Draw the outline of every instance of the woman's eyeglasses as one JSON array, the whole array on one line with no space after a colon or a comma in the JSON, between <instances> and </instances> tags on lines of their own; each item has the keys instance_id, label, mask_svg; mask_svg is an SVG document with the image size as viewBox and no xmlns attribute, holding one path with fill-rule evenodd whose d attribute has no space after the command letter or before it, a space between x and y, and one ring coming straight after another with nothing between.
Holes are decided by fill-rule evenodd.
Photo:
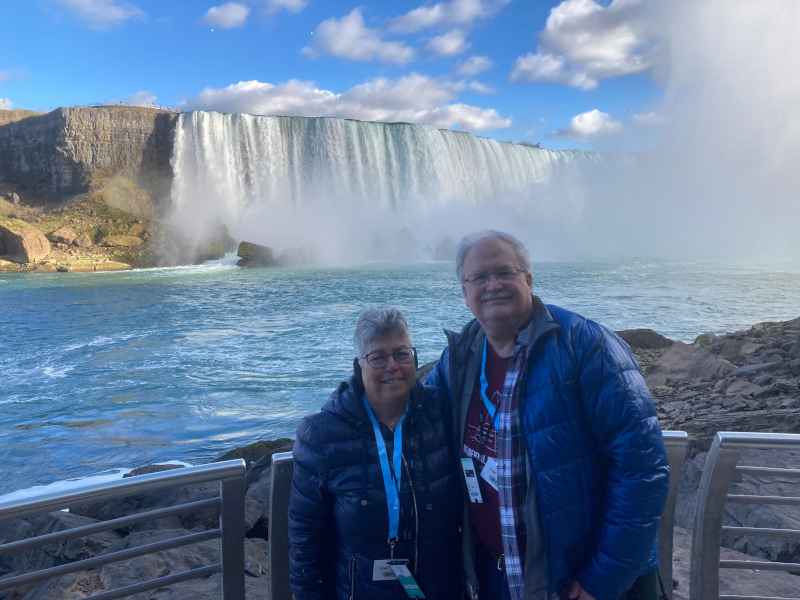
<instances>
[{"instance_id":1,"label":"woman's eyeglasses","mask_svg":"<svg viewBox=\"0 0 800 600\"><path fill-rule=\"evenodd\" d=\"M390 354L380 351L373 352L363 357L372 368L383 368L387 365L390 355L397 364L404 365L412 363L416 357L416 348L411 347L409 348L403 348L396 350Z\"/></svg>"}]
</instances>

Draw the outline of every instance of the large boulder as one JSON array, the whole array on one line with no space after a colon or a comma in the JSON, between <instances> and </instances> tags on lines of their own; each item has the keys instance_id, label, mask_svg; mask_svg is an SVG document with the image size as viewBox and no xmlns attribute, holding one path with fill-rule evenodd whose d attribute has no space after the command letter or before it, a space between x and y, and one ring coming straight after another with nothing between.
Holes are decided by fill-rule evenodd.
<instances>
[{"instance_id":1,"label":"large boulder","mask_svg":"<svg viewBox=\"0 0 800 600\"><path fill-rule=\"evenodd\" d=\"M68 245L71 245L75 239L76 239L77 235L71 228L64 226L52 232L49 236L52 242L56 243L60 243Z\"/></svg>"},{"instance_id":2,"label":"large boulder","mask_svg":"<svg viewBox=\"0 0 800 600\"><path fill-rule=\"evenodd\" d=\"M684 382L703 381L707 382L719 379L736 369L735 365L723 358L717 356L707 349L697 349L681 342L674 342L666 353L645 371L645 381L650 389L665 385L668 382Z\"/></svg>"},{"instance_id":3,"label":"large boulder","mask_svg":"<svg viewBox=\"0 0 800 600\"><path fill-rule=\"evenodd\" d=\"M72 245L78 248L90 248L93 244L91 237L85 231L75 237L72 242Z\"/></svg>"},{"instance_id":4,"label":"large boulder","mask_svg":"<svg viewBox=\"0 0 800 600\"><path fill-rule=\"evenodd\" d=\"M237 266L252 267L268 267L276 265L272 248L254 243L244 241L239 244L237 255L242 259L237 262Z\"/></svg>"},{"instance_id":5,"label":"large boulder","mask_svg":"<svg viewBox=\"0 0 800 600\"><path fill-rule=\"evenodd\" d=\"M45 258L51 251L51 244L42 231L26 222L14 219L0 218L0 255L7 255L14 261L20 263L35 263Z\"/></svg>"}]
</instances>

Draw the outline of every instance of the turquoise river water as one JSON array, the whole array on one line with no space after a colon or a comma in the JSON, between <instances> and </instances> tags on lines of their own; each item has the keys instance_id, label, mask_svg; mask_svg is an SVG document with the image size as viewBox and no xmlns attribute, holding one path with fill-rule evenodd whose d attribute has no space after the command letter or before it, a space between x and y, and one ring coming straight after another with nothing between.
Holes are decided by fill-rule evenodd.
<instances>
[{"instance_id":1,"label":"turquoise river water","mask_svg":"<svg viewBox=\"0 0 800 600\"><path fill-rule=\"evenodd\" d=\"M469 318L450 262L409 265L375 264L354 268L248 270L235 267L235 257L198 266L95 274L0 274L0 448L0 500L23 488L54 489L54 482L106 475L115 478L122 470L158 461L208 462L228 450L261 439L292 437L300 417L319 408L337 383L349 375L352 358L352 331L362 309L379 304L397 305L407 315L422 364L437 358L444 344L443 328L460 328ZM559 304L616 329L651 328L672 339L690 341L703 332L721 333L748 328L757 322L800 317L800 264L774 265L633 261L608 263L545 262L534 265L534 288L545 302Z\"/></svg>"}]
</instances>

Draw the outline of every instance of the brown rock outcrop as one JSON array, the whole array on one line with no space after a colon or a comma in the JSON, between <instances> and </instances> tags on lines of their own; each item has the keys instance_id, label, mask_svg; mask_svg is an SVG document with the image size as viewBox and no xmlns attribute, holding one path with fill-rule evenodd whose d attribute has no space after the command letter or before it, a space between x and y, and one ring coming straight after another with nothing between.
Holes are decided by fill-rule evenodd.
<instances>
[{"instance_id":1,"label":"brown rock outcrop","mask_svg":"<svg viewBox=\"0 0 800 600\"><path fill-rule=\"evenodd\" d=\"M237 266L252 267L266 267L275 266L276 262L274 257L272 248L249 242L243 241L239 244L237 255L242 259L237 262Z\"/></svg>"},{"instance_id":2,"label":"brown rock outcrop","mask_svg":"<svg viewBox=\"0 0 800 600\"><path fill-rule=\"evenodd\" d=\"M37 228L25 222L14 219L0 219L0 255L8 255L14 262L23 263L35 263L45 258L51 251L51 244L44 234Z\"/></svg>"},{"instance_id":3,"label":"brown rock outcrop","mask_svg":"<svg viewBox=\"0 0 800 600\"><path fill-rule=\"evenodd\" d=\"M167 204L172 177L170 158L172 147L171 131L177 118L176 113L156 109L114 106L85 108L58 108L47 114L32 116L0 126L0 169L6 182L21 185L52 200L59 200L71 195L87 192L93 183L98 183L112 192L120 190L127 193L109 194L125 206L109 200L112 205L139 214L152 211L152 207ZM144 200L128 193L131 184L144 190Z\"/></svg>"},{"instance_id":4,"label":"brown rock outcrop","mask_svg":"<svg viewBox=\"0 0 800 600\"><path fill-rule=\"evenodd\" d=\"M60 228L52 232L49 236L52 242L65 244L70 246L74 241L76 239L77 235L71 228L67 227L60 227Z\"/></svg>"}]
</instances>

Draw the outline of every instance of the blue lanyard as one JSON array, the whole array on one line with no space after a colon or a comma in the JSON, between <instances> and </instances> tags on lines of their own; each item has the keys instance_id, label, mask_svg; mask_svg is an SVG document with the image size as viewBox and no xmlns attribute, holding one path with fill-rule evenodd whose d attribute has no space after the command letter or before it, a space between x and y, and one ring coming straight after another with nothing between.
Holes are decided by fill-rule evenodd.
<instances>
[{"instance_id":1,"label":"blue lanyard","mask_svg":"<svg viewBox=\"0 0 800 600\"><path fill-rule=\"evenodd\" d=\"M398 423L394 432L393 468L390 470L385 442L381 433L379 424L364 394L363 401L373 427L383 476L389 521L389 542L392 546L398 538L399 518L400 509L399 492L401 480L402 432L402 423L408 411L408 405Z\"/></svg>"},{"instance_id":2,"label":"blue lanyard","mask_svg":"<svg viewBox=\"0 0 800 600\"><path fill-rule=\"evenodd\" d=\"M482 358L480 379L481 385L481 395L485 406L489 414L490 418L492 418L495 430L498 431L498 426L499 416L497 413L497 409L487 397L488 383L486 376L485 368L487 352L487 341L485 337L484 341Z\"/></svg>"}]
</instances>

